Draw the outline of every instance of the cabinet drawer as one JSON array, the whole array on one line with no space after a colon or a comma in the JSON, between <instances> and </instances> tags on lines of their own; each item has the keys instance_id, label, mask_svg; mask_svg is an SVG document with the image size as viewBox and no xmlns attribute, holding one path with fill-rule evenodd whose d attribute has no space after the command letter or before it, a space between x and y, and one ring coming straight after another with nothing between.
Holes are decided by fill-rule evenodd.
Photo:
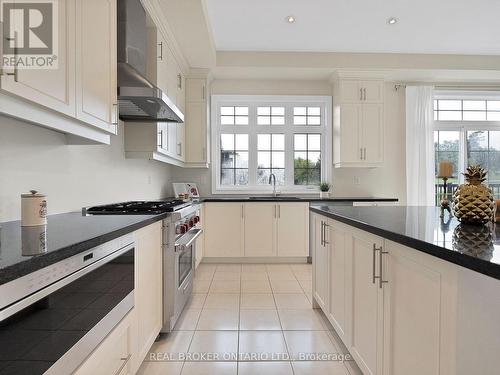
<instances>
[{"instance_id":1,"label":"cabinet drawer","mask_svg":"<svg viewBox=\"0 0 500 375\"><path fill-rule=\"evenodd\" d=\"M79 375L118 375L129 373L130 369L132 354L131 346L132 340L132 323L131 314L134 312L130 312L122 321L103 341L74 374Z\"/></svg>"}]
</instances>

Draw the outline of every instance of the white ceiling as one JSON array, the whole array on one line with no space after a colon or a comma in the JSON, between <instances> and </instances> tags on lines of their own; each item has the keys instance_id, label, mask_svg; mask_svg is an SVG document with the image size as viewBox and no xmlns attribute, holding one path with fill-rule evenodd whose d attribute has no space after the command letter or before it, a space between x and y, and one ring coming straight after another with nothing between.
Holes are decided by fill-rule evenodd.
<instances>
[{"instance_id":1,"label":"white ceiling","mask_svg":"<svg viewBox=\"0 0 500 375\"><path fill-rule=\"evenodd\" d=\"M427 53L500 55L500 0L306 0L206 0L209 18L218 51L314 51L347 52L413 53ZM285 23L286 15L294 15L297 19L294 24ZM398 19L398 24L392 26L387 24L387 19L394 16Z\"/></svg>"}]
</instances>

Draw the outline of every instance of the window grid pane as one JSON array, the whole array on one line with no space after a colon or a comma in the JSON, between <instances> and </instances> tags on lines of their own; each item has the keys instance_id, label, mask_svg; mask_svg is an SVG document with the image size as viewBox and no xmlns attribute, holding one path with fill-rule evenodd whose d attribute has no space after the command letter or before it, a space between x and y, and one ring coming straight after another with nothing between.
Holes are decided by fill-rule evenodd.
<instances>
[{"instance_id":1,"label":"window grid pane","mask_svg":"<svg viewBox=\"0 0 500 375\"><path fill-rule=\"evenodd\" d=\"M248 114L248 107L244 106L220 106L220 125L249 125Z\"/></svg>"},{"instance_id":2,"label":"window grid pane","mask_svg":"<svg viewBox=\"0 0 500 375\"><path fill-rule=\"evenodd\" d=\"M293 121L294 125L300 125L321 126L321 107L313 106L315 107L294 107L293 112Z\"/></svg>"},{"instance_id":3,"label":"window grid pane","mask_svg":"<svg viewBox=\"0 0 500 375\"><path fill-rule=\"evenodd\" d=\"M267 107L257 107L257 125L285 125L285 108L283 107L265 106Z\"/></svg>"},{"instance_id":4,"label":"window grid pane","mask_svg":"<svg viewBox=\"0 0 500 375\"><path fill-rule=\"evenodd\" d=\"M500 100L484 100L462 99L434 99L434 120L441 121L500 121Z\"/></svg>"},{"instance_id":5,"label":"window grid pane","mask_svg":"<svg viewBox=\"0 0 500 375\"><path fill-rule=\"evenodd\" d=\"M222 133L220 137L221 146L220 150L221 165L220 184L228 186L244 185L248 185L248 159L249 155L248 150L248 134L244 134Z\"/></svg>"},{"instance_id":6,"label":"window grid pane","mask_svg":"<svg viewBox=\"0 0 500 375\"><path fill-rule=\"evenodd\" d=\"M321 134L294 134L294 185L317 185L321 180Z\"/></svg>"},{"instance_id":7,"label":"window grid pane","mask_svg":"<svg viewBox=\"0 0 500 375\"><path fill-rule=\"evenodd\" d=\"M261 185L268 184L270 175L274 174L276 178L276 185L285 185L285 163L284 140L284 134L257 134L257 157L258 161L257 168L257 184Z\"/></svg>"}]
</instances>

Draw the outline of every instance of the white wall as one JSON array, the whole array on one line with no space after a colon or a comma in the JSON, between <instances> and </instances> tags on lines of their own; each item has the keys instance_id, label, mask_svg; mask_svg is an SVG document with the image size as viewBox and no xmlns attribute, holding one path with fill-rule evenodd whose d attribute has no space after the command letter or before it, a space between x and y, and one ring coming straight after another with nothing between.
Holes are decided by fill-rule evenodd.
<instances>
[{"instance_id":1,"label":"white wall","mask_svg":"<svg viewBox=\"0 0 500 375\"><path fill-rule=\"evenodd\" d=\"M403 90L395 91L393 83L387 83L385 95L385 161L383 167L370 169L366 168L333 168L333 192L335 196L366 196L395 197L404 203L406 195L405 170L405 153L404 110L405 104ZM214 80L211 85L211 94L245 94L268 95L332 95L332 85L327 81L289 80L231 80ZM198 184L202 195L206 196L211 194L211 171L207 169L185 169L173 167L172 172L173 181L194 182ZM355 179L360 183L355 185Z\"/></svg>"},{"instance_id":2,"label":"white wall","mask_svg":"<svg viewBox=\"0 0 500 375\"><path fill-rule=\"evenodd\" d=\"M123 136L122 126L118 136L112 137L112 145L67 145L63 134L55 132L17 120L0 116L0 222L20 219L20 195L33 188L48 195L48 210L50 214L79 210L84 206L136 199L157 199L171 194L170 167L162 163L145 160L124 159Z\"/></svg>"}]
</instances>

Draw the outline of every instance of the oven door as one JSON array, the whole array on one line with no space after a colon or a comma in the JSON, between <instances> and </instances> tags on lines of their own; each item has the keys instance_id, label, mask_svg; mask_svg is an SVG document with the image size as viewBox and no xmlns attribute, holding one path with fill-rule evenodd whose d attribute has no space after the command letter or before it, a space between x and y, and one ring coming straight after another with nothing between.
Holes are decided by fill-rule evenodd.
<instances>
[{"instance_id":1,"label":"oven door","mask_svg":"<svg viewBox=\"0 0 500 375\"><path fill-rule=\"evenodd\" d=\"M181 313L184 306L192 292L194 272L196 245L196 240L202 233L202 229L193 228L185 234L177 239L175 245L175 284L176 288L175 295L175 301L174 314L176 318Z\"/></svg>"},{"instance_id":2,"label":"oven door","mask_svg":"<svg viewBox=\"0 0 500 375\"><path fill-rule=\"evenodd\" d=\"M0 311L3 315L16 306L21 307L9 312L8 316L0 321L0 373L31 374L72 374L85 359L126 315L134 306L134 244L130 244L102 258L37 292ZM74 261L98 258L98 250L91 250L75 257Z\"/></svg>"}]
</instances>

